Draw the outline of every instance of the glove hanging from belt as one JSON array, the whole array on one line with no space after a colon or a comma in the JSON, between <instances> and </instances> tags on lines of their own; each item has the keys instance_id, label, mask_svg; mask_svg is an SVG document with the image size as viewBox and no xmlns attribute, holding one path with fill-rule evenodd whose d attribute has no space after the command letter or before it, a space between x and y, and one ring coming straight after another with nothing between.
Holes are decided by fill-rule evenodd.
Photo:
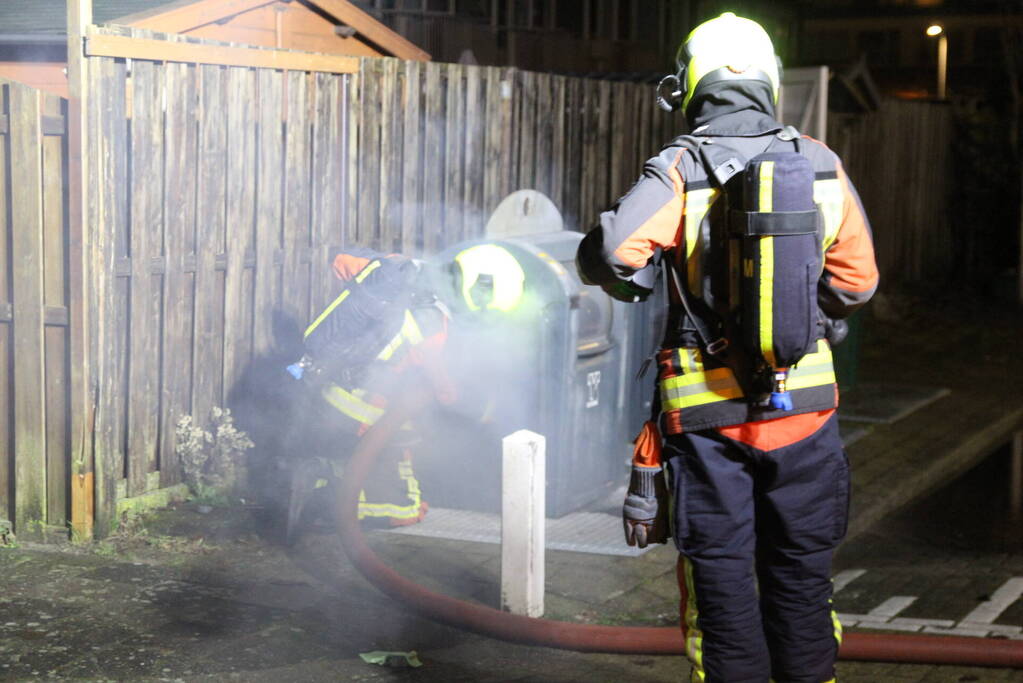
<instances>
[{"instance_id":1,"label":"glove hanging from belt","mask_svg":"<svg viewBox=\"0 0 1023 683\"><path fill-rule=\"evenodd\" d=\"M623 524L627 545L643 548L652 543L666 543L669 535L668 513L669 499L661 463L661 437L655 422L647 420L635 441L630 483L623 507Z\"/></svg>"}]
</instances>

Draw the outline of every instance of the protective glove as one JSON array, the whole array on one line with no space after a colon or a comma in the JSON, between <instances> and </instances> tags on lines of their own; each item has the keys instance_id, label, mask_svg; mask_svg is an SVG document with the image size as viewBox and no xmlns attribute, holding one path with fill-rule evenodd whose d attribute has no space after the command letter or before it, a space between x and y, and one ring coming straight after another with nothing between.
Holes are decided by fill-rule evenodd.
<instances>
[{"instance_id":1,"label":"protective glove","mask_svg":"<svg viewBox=\"0 0 1023 683\"><path fill-rule=\"evenodd\" d=\"M630 482L623 508L623 526L627 545L643 548L652 543L666 543L669 535L668 513L669 499L660 460L661 441L656 425L648 420L636 440Z\"/></svg>"},{"instance_id":2,"label":"protective glove","mask_svg":"<svg viewBox=\"0 0 1023 683\"><path fill-rule=\"evenodd\" d=\"M836 346L845 340L849 331L848 323L844 320L839 319L825 318L824 324L825 328L825 337L832 347Z\"/></svg>"}]
</instances>

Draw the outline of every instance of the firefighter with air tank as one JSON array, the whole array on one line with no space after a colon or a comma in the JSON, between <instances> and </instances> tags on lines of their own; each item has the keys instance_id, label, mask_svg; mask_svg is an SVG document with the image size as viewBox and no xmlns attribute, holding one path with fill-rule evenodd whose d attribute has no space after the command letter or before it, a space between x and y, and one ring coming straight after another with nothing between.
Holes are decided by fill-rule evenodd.
<instances>
[{"instance_id":1,"label":"firefighter with air tank","mask_svg":"<svg viewBox=\"0 0 1023 683\"><path fill-rule=\"evenodd\" d=\"M304 334L305 355L287 370L306 384L328 423L344 425L353 438L334 444L329 453L315 453L293 466L286 535L292 541L310 490L336 480L356 441L385 413L389 400L415 386L428 387L436 402L479 420L487 420L487 403L452 379L449 351L452 319L482 318L511 311L522 297L525 276L519 263L504 247L482 243L459 251L450 262L435 266L394 254L386 255L369 249L353 248L334 257L333 270L342 285L340 293L310 324ZM423 415L391 436L359 498L358 519L367 523L401 527L422 521L428 509L412 466L414 452L423 444L429 418Z\"/></svg>"},{"instance_id":2,"label":"firefighter with air tank","mask_svg":"<svg viewBox=\"0 0 1023 683\"><path fill-rule=\"evenodd\" d=\"M830 348L840 321L868 301L878 283L870 229L859 199L837 156L826 146L775 120L781 68L768 35L758 23L727 13L697 26L678 49L678 73L663 80L657 94L665 107L683 110L691 132L670 142L644 166L641 178L582 241L576 258L581 276L619 299L638 302L661 284L668 288L669 314L658 357L658 387L655 412L637 439L631 479L623 511L627 541L641 546L673 537L678 549L681 626L695 682L798 681L831 682L842 629L831 607L831 558L846 529L850 473L835 418L837 392Z\"/></svg>"}]
</instances>

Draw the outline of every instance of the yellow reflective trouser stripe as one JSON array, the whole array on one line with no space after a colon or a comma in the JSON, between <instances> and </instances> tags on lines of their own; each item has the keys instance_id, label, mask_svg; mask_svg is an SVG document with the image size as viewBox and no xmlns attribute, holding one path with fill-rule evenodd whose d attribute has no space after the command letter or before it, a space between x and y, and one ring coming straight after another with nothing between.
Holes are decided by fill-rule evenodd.
<instances>
[{"instance_id":1,"label":"yellow reflective trouser stripe","mask_svg":"<svg viewBox=\"0 0 1023 683\"><path fill-rule=\"evenodd\" d=\"M680 367L695 367L696 371L674 377L666 378L660 381L662 406L665 411L677 410L742 397L743 393L730 368L725 367L702 371L703 365L697 356L698 350L683 348L678 350ZM805 355L791 370L787 385L790 390L803 389L835 383L831 350L825 341L819 340L816 352Z\"/></svg>"},{"instance_id":2,"label":"yellow reflective trouser stripe","mask_svg":"<svg viewBox=\"0 0 1023 683\"><path fill-rule=\"evenodd\" d=\"M404 320L401 328L398 333L380 353L377 357L380 360L385 361L390 360L399 347L406 341L411 345L415 346L423 341L423 336L421 330L410 311L406 310Z\"/></svg>"},{"instance_id":3,"label":"yellow reflective trouser stripe","mask_svg":"<svg viewBox=\"0 0 1023 683\"><path fill-rule=\"evenodd\" d=\"M334 407L342 413L360 423L372 425L383 415L384 410L363 400L360 395L365 393L360 390L349 392L334 383L322 390L323 397Z\"/></svg>"},{"instance_id":4,"label":"yellow reflective trouser stripe","mask_svg":"<svg viewBox=\"0 0 1023 683\"><path fill-rule=\"evenodd\" d=\"M381 260L375 260L366 265L354 278L357 283L363 282L367 276L377 268L381 266Z\"/></svg>"},{"instance_id":5,"label":"yellow reflective trouser stripe","mask_svg":"<svg viewBox=\"0 0 1023 683\"><path fill-rule=\"evenodd\" d=\"M761 352L769 365L775 368L775 358L773 344L773 313L774 237L767 236L761 238L758 245L760 252L759 293L759 340ZM761 164L759 178L759 212L769 212L773 211L773 172L774 162L766 161Z\"/></svg>"},{"instance_id":6,"label":"yellow reflective trouser stripe","mask_svg":"<svg viewBox=\"0 0 1023 683\"><path fill-rule=\"evenodd\" d=\"M418 481L414 476L410 461L401 461L398 466L398 475L406 483L406 493L410 502L407 506L390 503L367 503L364 491L360 493L358 511L358 519L369 517L388 517L400 519L411 519L419 516L421 504L421 492Z\"/></svg>"},{"instance_id":7,"label":"yellow reflective trouser stripe","mask_svg":"<svg viewBox=\"0 0 1023 683\"><path fill-rule=\"evenodd\" d=\"M831 615L833 626L833 631L835 639L838 645L841 646L843 638L843 628L836 612L832 608ZM831 602L829 599L829 605Z\"/></svg>"},{"instance_id":8,"label":"yellow reflective trouser stripe","mask_svg":"<svg viewBox=\"0 0 1023 683\"><path fill-rule=\"evenodd\" d=\"M686 603L684 607L685 631L684 631L686 655L692 665L691 682L696 683L702 683L705 679L705 673L702 662L702 632L698 627L698 612L692 570L692 564L682 555L686 587Z\"/></svg>"},{"instance_id":9,"label":"yellow reflective trouser stripe","mask_svg":"<svg viewBox=\"0 0 1023 683\"><path fill-rule=\"evenodd\" d=\"M308 337L317 326L339 305L349 296L351 290L345 289L308 327L304 333L304 337Z\"/></svg>"}]
</instances>

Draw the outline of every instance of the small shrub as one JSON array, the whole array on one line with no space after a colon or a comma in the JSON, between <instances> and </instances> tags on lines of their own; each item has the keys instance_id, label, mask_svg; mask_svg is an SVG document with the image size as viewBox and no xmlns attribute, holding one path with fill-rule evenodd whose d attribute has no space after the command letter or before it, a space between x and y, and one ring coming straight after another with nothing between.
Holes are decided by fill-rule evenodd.
<instances>
[{"instance_id":1,"label":"small shrub","mask_svg":"<svg viewBox=\"0 0 1023 683\"><path fill-rule=\"evenodd\" d=\"M254 444L245 432L235 427L230 410L214 406L212 413L212 433L197 425L191 414L182 416L176 426L176 453L181 463L185 482L198 499L211 504L225 504L227 500L225 490L236 483L236 474L246 450L252 448Z\"/></svg>"}]
</instances>

